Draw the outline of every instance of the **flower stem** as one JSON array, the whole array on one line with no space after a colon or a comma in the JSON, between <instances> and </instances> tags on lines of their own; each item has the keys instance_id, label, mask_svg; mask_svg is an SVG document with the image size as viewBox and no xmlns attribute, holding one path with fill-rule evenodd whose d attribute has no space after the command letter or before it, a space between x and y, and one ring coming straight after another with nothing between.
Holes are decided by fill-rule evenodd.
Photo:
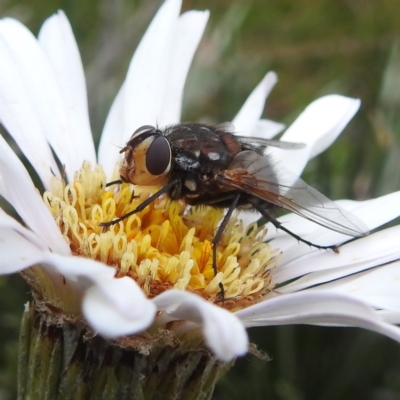
<instances>
[{"instance_id":1,"label":"flower stem","mask_svg":"<svg viewBox=\"0 0 400 400\"><path fill-rule=\"evenodd\" d=\"M118 341L107 340L98 336L93 337L87 327L81 322L67 322L61 318L54 322L54 315L37 310L34 304L27 306L22 319L19 347L18 400L103 400L142 399L189 400L210 399L216 383L232 365L219 362L214 356L203 347L188 348L188 344L174 339L150 340L148 336L128 338Z\"/></svg>"}]
</instances>

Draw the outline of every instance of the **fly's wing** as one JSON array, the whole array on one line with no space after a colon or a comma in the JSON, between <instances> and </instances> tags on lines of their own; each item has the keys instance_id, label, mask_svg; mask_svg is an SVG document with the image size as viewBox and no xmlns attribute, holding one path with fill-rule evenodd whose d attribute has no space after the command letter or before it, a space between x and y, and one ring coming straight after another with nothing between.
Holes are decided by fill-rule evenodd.
<instances>
[{"instance_id":1,"label":"fly's wing","mask_svg":"<svg viewBox=\"0 0 400 400\"><path fill-rule=\"evenodd\" d=\"M218 125L217 126L218 129L225 131L234 135L236 139L242 142L247 143L257 144L265 146L269 146L283 149L288 150L292 150L304 148L306 144L302 143L290 142L263 138L259 137L251 137L236 135L235 133L235 129L234 125L230 122L225 122Z\"/></svg>"},{"instance_id":2,"label":"fly's wing","mask_svg":"<svg viewBox=\"0 0 400 400\"><path fill-rule=\"evenodd\" d=\"M239 141L244 142L266 146L269 146L283 149L288 150L294 150L301 149L305 147L305 143L290 142L277 140L260 138L256 137L247 137L235 135L235 136Z\"/></svg>"},{"instance_id":3,"label":"fly's wing","mask_svg":"<svg viewBox=\"0 0 400 400\"><path fill-rule=\"evenodd\" d=\"M246 150L237 154L228 169L219 172L216 179L220 184L243 191L301 216L334 231L355 237L363 236L368 234L368 228L357 217L340 207L299 178L294 178L294 174L282 168L272 167L267 156L261 155L254 151Z\"/></svg>"}]
</instances>

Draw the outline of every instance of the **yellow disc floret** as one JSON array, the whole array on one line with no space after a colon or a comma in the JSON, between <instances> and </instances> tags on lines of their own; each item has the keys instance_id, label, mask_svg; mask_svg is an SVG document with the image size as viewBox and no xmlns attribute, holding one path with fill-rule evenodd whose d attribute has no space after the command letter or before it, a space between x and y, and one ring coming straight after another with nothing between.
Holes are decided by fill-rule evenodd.
<instances>
[{"instance_id":1,"label":"yellow disc floret","mask_svg":"<svg viewBox=\"0 0 400 400\"><path fill-rule=\"evenodd\" d=\"M278 252L271 252L270 246L262 241L265 236L265 228L253 224L245 228L237 217L231 218L217 247L217 275L212 268L212 241L223 215L223 210L204 206L188 207L183 202L173 201L161 196L143 210L108 228L100 226L101 222L111 221L133 210L155 192L156 188L134 186L129 184L113 185L110 190L106 188L106 177L100 165L93 168L87 161L75 176L74 182L68 185L60 178L53 178L51 190L44 193L44 200L74 255L91 258L115 267L119 277L128 276L135 280L150 299L165 290L173 288L194 292L231 310L237 310L255 302L270 289L270 278ZM220 282L225 288L225 301L220 301Z\"/></svg>"}]
</instances>

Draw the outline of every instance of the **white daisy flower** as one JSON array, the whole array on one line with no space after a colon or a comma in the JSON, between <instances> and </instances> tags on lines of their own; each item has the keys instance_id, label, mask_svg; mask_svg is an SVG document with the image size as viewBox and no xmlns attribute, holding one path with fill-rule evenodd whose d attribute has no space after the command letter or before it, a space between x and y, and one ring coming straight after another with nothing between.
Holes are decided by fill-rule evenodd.
<instances>
[{"instance_id":1,"label":"white daisy flower","mask_svg":"<svg viewBox=\"0 0 400 400\"><path fill-rule=\"evenodd\" d=\"M221 211L208 208L186 210L182 204L161 198L142 211L105 232L99 224L133 210L149 193L149 188L140 188L125 184L113 191L105 189L105 183L116 177L114 172L120 156L113 144L124 145L134 130L143 125L164 126L180 122L183 89L187 73L208 18L208 12L191 11L180 15L180 0L168 0L161 6L133 56L126 78L112 106L103 131L97 158L91 134L83 68L69 22L61 11L44 22L37 40L19 21L7 18L0 21L0 121L18 145L37 173L47 192L39 193L23 165L4 139L0 137L0 193L14 208L23 221L23 226L1 210L0 215L0 273L7 274L20 271L32 288L36 303L43 310L61 313L64 320L85 319L94 331L106 337L115 338L166 329L182 341L202 333L203 340L219 360L227 362L248 351L247 327L298 323L364 327L400 341L400 330L392 324L399 323L398 262L400 250L396 239L400 226L387 229L341 246L339 254L308 247L269 225L259 228L244 215L245 225L233 217L218 247L218 275L213 274L210 242L222 216ZM303 149L290 151L275 149L273 157L299 177L308 160L324 151L338 136L359 107L359 101L336 95L321 98L312 103L284 133L283 139L307 144ZM266 98L276 82L276 75L270 71L255 89L232 122L240 135L271 137L282 129L281 125L261 118ZM364 202L340 201L339 205L349 210L372 230L400 215L400 192L377 199ZM350 238L291 214L279 219L285 226L305 239L323 245L342 243ZM225 287L226 301L222 304L219 300L219 282ZM61 172L51 150L66 169Z\"/></svg>"}]
</instances>

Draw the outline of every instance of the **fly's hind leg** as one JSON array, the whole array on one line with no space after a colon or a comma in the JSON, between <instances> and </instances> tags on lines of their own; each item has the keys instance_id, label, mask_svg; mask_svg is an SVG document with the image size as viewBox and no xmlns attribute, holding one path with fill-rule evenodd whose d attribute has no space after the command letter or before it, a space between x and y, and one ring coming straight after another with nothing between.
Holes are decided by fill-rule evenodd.
<instances>
[{"instance_id":1,"label":"fly's hind leg","mask_svg":"<svg viewBox=\"0 0 400 400\"><path fill-rule=\"evenodd\" d=\"M293 237L297 240L306 244L310 246L310 247L314 247L320 249L328 249L332 250L336 253L339 253L339 247L335 245L324 246L313 243L304 239L298 235L292 232L281 224L277 219L270 215L268 211L263 208L256 200L249 199L249 203L258 211L269 221L278 229L280 229L287 233Z\"/></svg>"}]
</instances>

